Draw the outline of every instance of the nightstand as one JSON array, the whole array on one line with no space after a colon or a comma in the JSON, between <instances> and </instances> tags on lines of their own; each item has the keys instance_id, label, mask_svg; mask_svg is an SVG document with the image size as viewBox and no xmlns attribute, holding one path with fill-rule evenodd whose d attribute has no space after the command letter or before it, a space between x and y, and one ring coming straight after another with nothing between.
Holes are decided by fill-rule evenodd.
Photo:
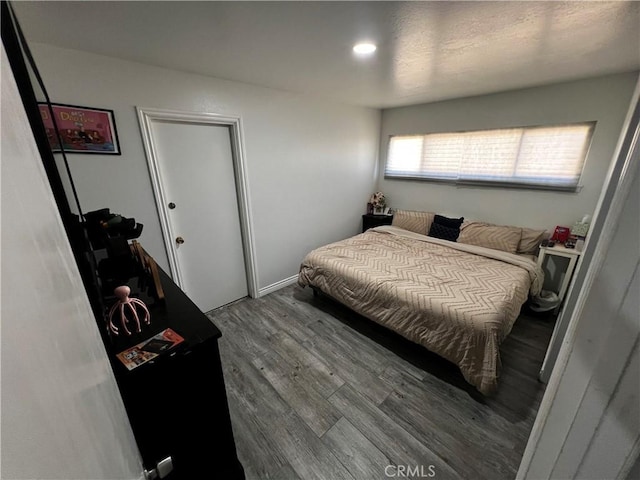
<instances>
[{"instance_id":1,"label":"nightstand","mask_svg":"<svg viewBox=\"0 0 640 480\"><path fill-rule=\"evenodd\" d=\"M364 214L362 217L362 233L369 229L375 227L383 225L391 225L393 219L393 215L385 215Z\"/></svg>"},{"instance_id":2,"label":"nightstand","mask_svg":"<svg viewBox=\"0 0 640 480\"><path fill-rule=\"evenodd\" d=\"M577 263L582 251L567 248L560 244L557 244L552 247L540 247L540 249L537 262L538 266L542 268L546 276L546 271L544 267L547 257L554 256L567 258L569 262L561 282L560 283L559 291L557 293L561 304L565 296Z\"/></svg>"}]
</instances>

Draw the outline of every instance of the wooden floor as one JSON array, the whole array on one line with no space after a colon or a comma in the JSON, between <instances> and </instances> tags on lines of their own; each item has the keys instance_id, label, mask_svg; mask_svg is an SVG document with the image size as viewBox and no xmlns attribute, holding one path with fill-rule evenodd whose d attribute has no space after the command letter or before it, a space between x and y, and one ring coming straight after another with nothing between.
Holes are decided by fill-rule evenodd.
<instances>
[{"instance_id":1,"label":"wooden floor","mask_svg":"<svg viewBox=\"0 0 640 480\"><path fill-rule=\"evenodd\" d=\"M543 393L537 377L553 327L552 320L521 315L501 349L503 368L499 393L491 398L484 398L465 382L457 367L324 297L314 298L310 289L302 289L296 285L285 288L259 299L245 299L209 313L210 317L223 333L220 345L228 397L238 453L248 479L367 479L402 478L403 466L409 467L414 478L514 479Z\"/></svg>"}]
</instances>

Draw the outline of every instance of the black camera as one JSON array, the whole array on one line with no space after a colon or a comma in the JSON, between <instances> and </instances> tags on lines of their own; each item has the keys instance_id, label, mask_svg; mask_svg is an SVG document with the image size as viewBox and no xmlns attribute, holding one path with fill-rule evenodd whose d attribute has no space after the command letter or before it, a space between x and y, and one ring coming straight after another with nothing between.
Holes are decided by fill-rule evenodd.
<instances>
[{"instance_id":1,"label":"black camera","mask_svg":"<svg viewBox=\"0 0 640 480\"><path fill-rule=\"evenodd\" d=\"M104 208L84 214L87 235L93 250L106 250L106 258L102 258L98 263L97 268L104 293L111 294L114 287L125 283L130 278L138 275L140 267L135 260L128 241L140 237L144 225L136 222L134 218L127 218L118 214L112 214L108 208Z\"/></svg>"}]
</instances>

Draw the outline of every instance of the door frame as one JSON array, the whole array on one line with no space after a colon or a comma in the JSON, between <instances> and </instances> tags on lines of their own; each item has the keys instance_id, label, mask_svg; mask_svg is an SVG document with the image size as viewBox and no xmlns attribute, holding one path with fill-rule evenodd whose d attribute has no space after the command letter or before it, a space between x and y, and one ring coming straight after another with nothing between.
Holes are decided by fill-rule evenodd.
<instances>
[{"instance_id":1,"label":"door frame","mask_svg":"<svg viewBox=\"0 0 640 480\"><path fill-rule=\"evenodd\" d=\"M255 299L258 295L257 266L255 254L253 230L253 223L251 215L247 169L245 160L242 122L240 116L233 116L202 112L190 112L140 107L136 107L154 195L158 212L164 242L167 253L171 274L175 282L182 288L184 284L177 254L177 250L173 241L174 233L171 229L167 207L167 200L163 187L162 177L159 165L158 156L154 146L151 124L154 120L169 121L188 124L195 123L229 127L237 199L245 265L245 271L249 296Z\"/></svg>"}]
</instances>

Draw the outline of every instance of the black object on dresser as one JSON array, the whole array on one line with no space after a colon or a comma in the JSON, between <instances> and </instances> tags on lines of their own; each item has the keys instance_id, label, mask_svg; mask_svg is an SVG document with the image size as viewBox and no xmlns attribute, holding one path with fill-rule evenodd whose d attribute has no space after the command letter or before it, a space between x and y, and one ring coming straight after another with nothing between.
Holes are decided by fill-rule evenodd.
<instances>
[{"instance_id":1,"label":"black object on dresser","mask_svg":"<svg viewBox=\"0 0 640 480\"><path fill-rule=\"evenodd\" d=\"M221 332L199 309L161 268L159 274L164 293L164 301L155 300L137 287L139 279L133 278L127 282L134 296L146 302L151 318L151 324L143 326L142 332L131 335L111 335L107 345L108 353L145 467L149 471L156 468L157 463L170 456L173 464L173 472L162 478L169 480L222 479L245 479L244 470L237 457L218 346ZM184 341L150 361L129 371L115 355L148 339L169 327L183 337Z\"/></svg>"},{"instance_id":2,"label":"black object on dresser","mask_svg":"<svg viewBox=\"0 0 640 480\"><path fill-rule=\"evenodd\" d=\"M371 228L383 225L391 225L393 219L393 215L385 215L363 214L362 219L363 225L362 232L364 232L370 228Z\"/></svg>"}]
</instances>

